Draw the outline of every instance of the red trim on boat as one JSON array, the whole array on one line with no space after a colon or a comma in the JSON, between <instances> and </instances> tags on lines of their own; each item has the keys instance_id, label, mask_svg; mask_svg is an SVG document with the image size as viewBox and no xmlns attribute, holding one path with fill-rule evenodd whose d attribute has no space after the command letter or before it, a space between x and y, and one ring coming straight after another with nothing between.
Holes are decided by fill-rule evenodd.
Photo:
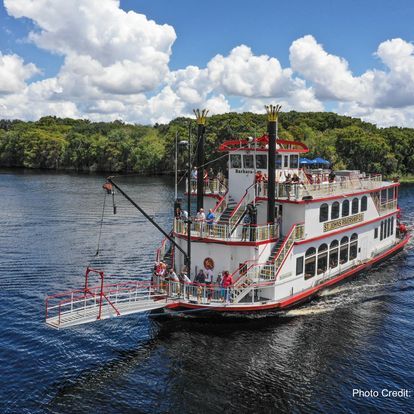
<instances>
[{"instance_id":1,"label":"red trim on boat","mask_svg":"<svg viewBox=\"0 0 414 414\"><path fill-rule=\"evenodd\" d=\"M379 191L394 187L399 187L401 183L391 183L393 184L381 187L375 189L365 190L357 192L338 195L326 197L319 198L315 198L304 200L290 200L280 199L276 198L277 202L295 204L303 204L317 202L327 201L337 199L339 199L361 195ZM257 197L257 201L266 201L269 199L266 197Z\"/></svg>"},{"instance_id":2,"label":"red trim on boat","mask_svg":"<svg viewBox=\"0 0 414 414\"><path fill-rule=\"evenodd\" d=\"M300 301L325 287L333 285L350 276L372 265L386 257L391 254L401 249L407 244L410 239L410 236L406 236L403 240L392 248L379 255L367 262L357 266L341 274L336 277L298 294L293 296L290 298L280 302L280 307L283 308L289 306L294 303Z\"/></svg>"},{"instance_id":3,"label":"red trim on boat","mask_svg":"<svg viewBox=\"0 0 414 414\"><path fill-rule=\"evenodd\" d=\"M240 150L249 151L267 151L267 149L259 146L255 147L255 143L260 145L264 147L269 142L269 138L266 134L261 137L255 138L253 142L249 142L247 139L231 140L226 141L222 143L219 147L219 151L223 152L227 152ZM287 140L277 139L276 143L280 145L278 146L286 145L290 147L293 146L300 147L298 148L278 148L278 152L304 153L309 152L308 147L303 143L299 141L291 141Z\"/></svg>"},{"instance_id":4,"label":"red trim on boat","mask_svg":"<svg viewBox=\"0 0 414 414\"><path fill-rule=\"evenodd\" d=\"M257 246L265 244L272 243L278 241L278 238L277 238L266 240L255 242L228 241L224 240L211 239L207 238L203 238L192 236L191 239L192 242L195 242L199 241L205 243L212 243L228 245L237 246ZM179 234L174 232L174 236L178 238L186 240L188 239L187 235L185 235Z\"/></svg>"},{"instance_id":5,"label":"red trim on boat","mask_svg":"<svg viewBox=\"0 0 414 414\"><path fill-rule=\"evenodd\" d=\"M269 304L245 306L221 306L207 307L202 305L182 302L177 302L167 305L167 308L175 308L179 307L190 308L194 308L222 312L234 312L243 311L241 312L251 311L273 309L283 309L289 307L298 302L300 302L326 287L333 285L369 267L401 249L407 244L410 239L410 235L407 235L403 240L390 249L379 255L367 262L356 266L341 274L314 287L308 289L281 301Z\"/></svg>"}]
</instances>

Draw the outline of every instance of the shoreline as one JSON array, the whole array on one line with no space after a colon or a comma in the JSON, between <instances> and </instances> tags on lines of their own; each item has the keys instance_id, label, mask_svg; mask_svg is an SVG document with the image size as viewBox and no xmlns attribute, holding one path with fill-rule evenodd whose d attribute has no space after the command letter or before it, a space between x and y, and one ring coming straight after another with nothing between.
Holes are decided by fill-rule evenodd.
<instances>
[{"instance_id":1,"label":"shoreline","mask_svg":"<svg viewBox=\"0 0 414 414\"><path fill-rule=\"evenodd\" d=\"M174 176L170 171L147 172L131 173L110 171L94 170L77 170L73 168L40 168L18 167L12 167L0 166L0 174L11 173L15 172L18 173L46 173L57 174L61 173L85 175L95 175L106 176L110 175L129 176L156 177L165 176ZM402 184L414 184L414 175L410 175L400 176L399 181ZM384 177L385 180L393 181L393 177L392 175L388 177Z\"/></svg>"}]
</instances>

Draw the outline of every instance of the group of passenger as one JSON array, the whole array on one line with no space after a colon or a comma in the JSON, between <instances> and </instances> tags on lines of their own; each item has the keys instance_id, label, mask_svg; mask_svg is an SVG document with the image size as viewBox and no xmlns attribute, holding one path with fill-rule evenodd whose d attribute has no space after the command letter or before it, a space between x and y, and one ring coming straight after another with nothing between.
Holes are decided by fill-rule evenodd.
<instances>
[{"instance_id":1,"label":"group of passenger","mask_svg":"<svg viewBox=\"0 0 414 414\"><path fill-rule=\"evenodd\" d=\"M215 188L215 183L218 182L218 192L223 194L226 190L225 179L225 175L220 168L216 173L211 167L203 170L204 192L207 188L213 194L217 188ZM195 167L193 167L190 178L191 184L191 192L196 192L197 190L198 169Z\"/></svg>"},{"instance_id":2,"label":"group of passenger","mask_svg":"<svg viewBox=\"0 0 414 414\"><path fill-rule=\"evenodd\" d=\"M184 292L183 285L192 286L195 288L194 293L197 293L197 297L201 296L203 287L206 287L206 296L208 300L211 300L214 290L218 290L218 295L215 296L222 301L230 302L230 289L234 282L232 276L228 271L224 271L218 274L215 281L212 269L200 269L195 276L193 282L189 277L186 266L177 276L177 274L172 267L168 268L167 264L161 261L156 263L155 261L153 273L153 285L158 286L159 292L175 293L179 295ZM189 289L186 289L188 299L190 293ZM174 290L168 282L176 282L172 284ZM199 298L199 303L202 298Z\"/></svg>"}]
</instances>

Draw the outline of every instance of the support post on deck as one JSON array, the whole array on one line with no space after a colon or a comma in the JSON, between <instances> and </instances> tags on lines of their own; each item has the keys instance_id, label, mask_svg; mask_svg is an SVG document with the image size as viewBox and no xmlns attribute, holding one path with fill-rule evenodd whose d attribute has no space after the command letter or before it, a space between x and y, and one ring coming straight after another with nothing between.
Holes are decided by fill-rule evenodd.
<instances>
[{"instance_id":1,"label":"support post on deck","mask_svg":"<svg viewBox=\"0 0 414 414\"><path fill-rule=\"evenodd\" d=\"M278 116L281 109L281 105L266 105L267 118L268 143L268 203L267 220L269 224L274 224L275 218L275 174L276 152L277 128Z\"/></svg>"}]
</instances>

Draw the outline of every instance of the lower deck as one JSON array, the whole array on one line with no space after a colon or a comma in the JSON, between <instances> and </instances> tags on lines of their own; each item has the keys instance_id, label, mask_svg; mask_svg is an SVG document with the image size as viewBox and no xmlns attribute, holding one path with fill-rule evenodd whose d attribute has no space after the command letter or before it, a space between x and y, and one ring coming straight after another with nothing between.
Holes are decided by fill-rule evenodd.
<instances>
[{"instance_id":1,"label":"lower deck","mask_svg":"<svg viewBox=\"0 0 414 414\"><path fill-rule=\"evenodd\" d=\"M242 285L233 285L226 288L214 285L175 282L158 280L129 282L105 287L76 291L47 298L46 303L46 323L50 326L57 329L125 315L165 308L173 310L188 309L195 309L218 312L250 312L274 309L283 309L295 306L310 299L323 289L327 288L368 269L402 250L411 237L407 234L403 239L399 239L390 247L368 260L352 263L345 269L340 269L336 274L317 279L312 285L294 293L276 299L276 294L279 290L278 282L246 283ZM58 299L56 304L51 303L53 299Z\"/></svg>"}]
</instances>

